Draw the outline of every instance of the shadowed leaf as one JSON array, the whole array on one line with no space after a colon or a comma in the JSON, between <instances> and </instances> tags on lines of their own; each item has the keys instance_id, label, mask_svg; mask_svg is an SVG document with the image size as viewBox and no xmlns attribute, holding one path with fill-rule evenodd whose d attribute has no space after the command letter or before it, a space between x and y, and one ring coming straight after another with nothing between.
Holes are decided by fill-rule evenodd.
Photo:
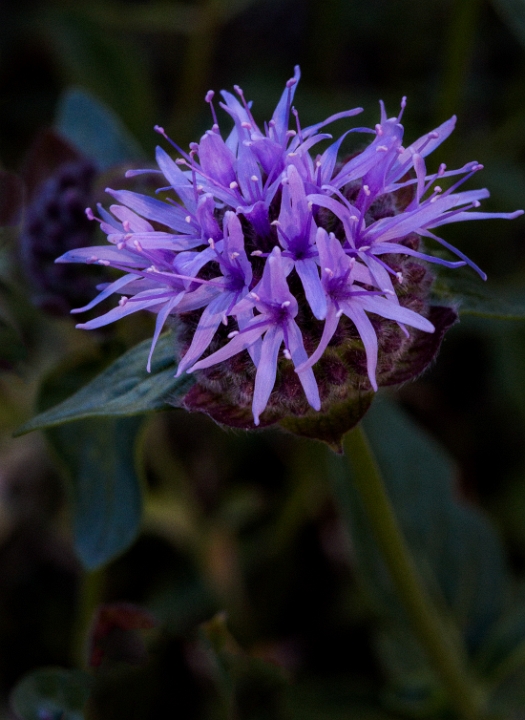
<instances>
[{"instance_id":1,"label":"shadowed leaf","mask_svg":"<svg viewBox=\"0 0 525 720\"><path fill-rule=\"evenodd\" d=\"M160 338L157 344L152 363L151 373L146 372L146 364L151 344L151 340L146 340L127 352L88 384L62 403L40 414L25 424L17 431L18 435L34 430L57 426L67 422L100 416L113 417L122 417L135 415L167 408L166 399L168 395L172 399L180 397L190 388L195 380L189 375L183 375L179 378L175 378L175 350L173 336L169 332Z\"/></svg>"}]
</instances>

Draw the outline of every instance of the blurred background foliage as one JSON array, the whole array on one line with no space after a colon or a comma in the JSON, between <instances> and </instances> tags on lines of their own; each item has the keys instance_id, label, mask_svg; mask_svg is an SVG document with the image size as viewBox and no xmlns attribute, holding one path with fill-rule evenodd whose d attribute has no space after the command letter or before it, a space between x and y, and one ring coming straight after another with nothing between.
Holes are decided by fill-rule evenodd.
<instances>
[{"instance_id":1,"label":"blurred background foliage","mask_svg":"<svg viewBox=\"0 0 525 720\"><path fill-rule=\"evenodd\" d=\"M2 0L0 7L0 615L0 714L16 712L20 718L154 718L165 712L191 720L333 720L440 715L445 701L396 603L344 477L346 469L322 447L274 430L244 434L222 431L206 418L174 410L130 420L91 419L14 439L11 433L32 415L67 397L128 349L151 334L151 319L132 317L103 332L78 332L57 299L89 290L100 278L64 275L51 265L74 229L89 244L92 236L79 220L83 206L103 199L105 185L124 186L125 167L151 165L158 123L183 146L211 125L204 92L240 85L253 100L256 118L268 118L296 63L304 74L295 99L305 125L343 109L364 106L363 124L375 125L380 97L393 115L407 94L406 136L413 139L457 112L457 131L437 153L451 167L476 159L486 166L479 180L492 191L486 208L509 212L525 205L525 1L521 0L205 0L198 2L83 0ZM448 334L435 367L390 400L379 398L366 422L404 527L425 579L459 625L476 668L506 708L525 710L525 324L466 315ZM446 234L487 272L493 292L525 302L525 226L522 218L512 223L463 223Z\"/></svg>"}]
</instances>

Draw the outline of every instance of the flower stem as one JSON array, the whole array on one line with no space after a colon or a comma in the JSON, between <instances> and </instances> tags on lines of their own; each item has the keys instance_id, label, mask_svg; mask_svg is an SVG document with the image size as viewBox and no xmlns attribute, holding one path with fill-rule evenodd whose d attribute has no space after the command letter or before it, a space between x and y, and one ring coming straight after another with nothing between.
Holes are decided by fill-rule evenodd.
<instances>
[{"instance_id":1,"label":"flower stem","mask_svg":"<svg viewBox=\"0 0 525 720\"><path fill-rule=\"evenodd\" d=\"M449 700L459 717L465 720L478 720L486 716L484 692L474 682L466 666L465 654L444 619L440 617L422 583L392 508L381 474L361 425L358 425L344 437L344 450L352 468L352 476L364 506L373 532L398 594L406 610L415 633L448 694Z\"/></svg>"},{"instance_id":2,"label":"flower stem","mask_svg":"<svg viewBox=\"0 0 525 720\"><path fill-rule=\"evenodd\" d=\"M103 593L105 574L103 569L92 571L84 571L79 580L77 611L72 634L71 658L74 665L79 668L85 669L89 668L88 646L89 634L96 610L101 601Z\"/></svg>"}]
</instances>

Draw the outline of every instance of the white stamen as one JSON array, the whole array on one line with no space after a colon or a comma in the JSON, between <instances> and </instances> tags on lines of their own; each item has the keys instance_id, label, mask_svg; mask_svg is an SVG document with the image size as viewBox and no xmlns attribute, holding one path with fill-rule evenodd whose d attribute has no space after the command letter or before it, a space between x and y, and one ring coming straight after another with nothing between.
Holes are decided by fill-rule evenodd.
<instances>
[{"instance_id":1,"label":"white stamen","mask_svg":"<svg viewBox=\"0 0 525 720\"><path fill-rule=\"evenodd\" d=\"M215 249L215 243L213 238L209 238L208 241L208 243L210 247L212 250Z\"/></svg>"},{"instance_id":2,"label":"white stamen","mask_svg":"<svg viewBox=\"0 0 525 720\"><path fill-rule=\"evenodd\" d=\"M245 128L246 129L252 129L252 124L246 121L241 123L241 127Z\"/></svg>"},{"instance_id":3,"label":"white stamen","mask_svg":"<svg viewBox=\"0 0 525 720\"><path fill-rule=\"evenodd\" d=\"M443 192L441 187L436 185L434 188L434 192L439 193Z\"/></svg>"},{"instance_id":4,"label":"white stamen","mask_svg":"<svg viewBox=\"0 0 525 720\"><path fill-rule=\"evenodd\" d=\"M143 249L139 241L135 240L133 243L133 244L137 251L142 252L143 250Z\"/></svg>"},{"instance_id":5,"label":"white stamen","mask_svg":"<svg viewBox=\"0 0 525 720\"><path fill-rule=\"evenodd\" d=\"M388 151L388 147L384 145L381 145L376 148L376 152L386 152Z\"/></svg>"},{"instance_id":6,"label":"white stamen","mask_svg":"<svg viewBox=\"0 0 525 720\"><path fill-rule=\"evenodd\" d=\"M231 339L240 333L236 330L231 332L227 335L228 339Z\"/></svg>"},{"instance_id":7,"label":"white stamen","mask_svg":"<svg viewBox=\"0 0 525 720\"><path fill-rule=\"evenodd\" d=\"M121 241L117 243L117 249L119 250L123 250L125 247L126 243L123 241Z\"/></svg>"},{"instance_id":8,"label":"white stamen","mask_svg":"<svg viewBox=\"0 0 525 720\"><path fill-rule=\"evenodd\" d=\"M363 191L366 196L370 196L371 192L369 186L365 184L362 189L363 189Z\"/></svg>"},{"instance_id":9,"label":"white stamen","mask_svg":"<svg viewBox=\"0 0 525 720\"><path fill-rule=\"evenodd\" d=\"M341 310L338 310L336 314L336 318L340 318L343 314L343 309L339 309Z\"/></svg>"},{"instance_id":10,"label":"white stamen","mask_svg":"<svg viewBox=\"0 0 525 720\"><path fill-rule=\"evenodd\" d=\"M123 221L123 227L125 232L129 232L131 231L131 227L130 224L128 220L124 220L126 221Z\"/></svg>"},{"instance_id":11,"label":"white stamen","mask_svg":"<svg viewBox=\"0 0 525 720\"><path fill-rule=\"evenodd\" d=\"M397 272L396 275L397 278L399 283L402 284L403 282L403 276L402 272Z\"/></svg>"},{"instance_id":12,"label":"white stamen","mask_svg":"<svg viewBox=\"0 0 525 720\"><path fill-rule=\"evenodd\" d=\"M175 161L175 163L178 165L186 165L187 163L186 159L178 158Z\"/></svg>"},{"instance_id":13,"label":"white stamen","mask_svg":"<svg viewBox=\"0 0 525 720\"><path fill-rule=\"evenodd\" d=\"M98 262L99 265L108 266L110 265L110 262L107 260L105 260L99 259Z\"/></svg>"},{"instance_id":14,"label":"white stamen","mask_svg":"<svg viewBox=\"0 0 525 720\"><path fill-rule=\"evenodd\" d=\"M236 181L232 181L229 185L230 189L232 189L233 190L238 188L239 186L237 182Z\"/></svg>"},{"instance_id":15,"label":"white stamen","mask_svg":"<svg viewBox=\"0 0 525 720\"><path fill-rule=\"evenodd\" d=\"M185 217L185 221L189 224L191 223L192 219L190 215L188 215Z\"/></svg>"},{"instance_id":16,"label":"white stamen","mask_svg":"<svg viewBox=\"0 0 525 720\"><path fill-rule=\"evenodd\" d=\"M294 130L291 129L287 131L286 134L287 137L293 137L297 135L297 132Z\"/></svg>"},{"instance_id":17,"label":"white stamen","mask_svg":"<svg viewBox=\"0 0 525 720\"><path fill-rule=\"evenodd\" d=\"M251 256L262 256L263 254L264 253L260 250L256 250L252 252L251 251Z\"/></svg>"},{"instance_id":18,"label":"white stamen","mask_svg":"<svg viewBox=\"0 0 525 720\"><path fill-rule=\"evenodd\" d=\"M85 210L86 217L90 220L95 220L95 217L93 212L91 208L89 207L88 206Z\"/></svg>"},{"instance_id":19,"label":"white stamen","mask_svg":"<svg viewBox=\"0 0 525 720\"><path fill-rule=\"evenodd\" d=\"M375 127L376 132L378 136L382 136L383 134L383 130L381 125L380 124L376 124Z\"/></svg>"},{"instance_id":20,"label":"white stamen","mask_svg":"<svg viewBox=\"0 0 525 720\"><path fill-rule=\"evenodd\" d=\"M230 254L230 258L233 260L240 256L240 253L235 251Z\"/></svg>"},{"instance_id":21,"label":"white stamen","mask_svg":"<svg viewBox=\"0 0 525 720\"><path fill-rule=\"evenodd\" d=\"M288 360L291 360L292 358L290 353L288 349L286 347L283 351L283 353L284 357Z\"/></svg>"},{"instance_id":22,"label":"white stamen","mask_svg":"<svg viewBox=\"0 0 525 720\"><path fill-rule=\"evenodd\" d=\"M258 177L256 175L252 175L250 179L254 182L258 182Z\"/></svg>"},{"instance_id":23,"label":"white stamen","mask_svg":"<svg viewBox=\"0 0 525 720\"><path fill-rule=\"evenodd\" d=\"M249 294L255 301L259 301L260 299L260 298L257 293L253 292L250 292Z\"/></svg>"},{"instance_id":24,"label":"white stamen","mask_svg":"<svg viewBox=\"0 0 525 720\"><path fill-rule=\"evenodd\" d=\"M228 320L226 314L223 314L221 320L222 324L225 326L229 325L228 324Z\"/></svg>"},{"instance_id":25,"label":"white stamen","mask_svg":"<svg viewBox=\"0 0 525 720\"><path fill-rule=\"evenodd\" d=\"M128 297L124 296L122 296L119 301L118 303L121 307L125 306L128 301Z\"/></svg>"},{"instance_id":26,"label":"white stamen","mask_svg":"<svg viewBox=\"0 0 525 720\"><path fill-rule=\"evenodd\" d=\"M291 305L291 301L283 301L285 302L281 303L281 308L284 308L282 309L289 307Z\"/></svg>"}]
</instances>

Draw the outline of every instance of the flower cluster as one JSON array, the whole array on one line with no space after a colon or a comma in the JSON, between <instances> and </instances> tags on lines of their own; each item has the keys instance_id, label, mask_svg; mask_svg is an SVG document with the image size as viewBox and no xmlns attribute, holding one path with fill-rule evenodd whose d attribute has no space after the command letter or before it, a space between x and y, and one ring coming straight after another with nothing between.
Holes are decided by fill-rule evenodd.
<instances>
[{"instance_id":1,"label":"flower cluster","mask_svg":"<svg viewBox=\"0 0 525 720\"><path fill-rule=\"evenodd\" d=\"M313 148L333 137L322 130L333 121L358 115L360 108L339 113L313 126L302 128L292 102L300 73L296 67L269 122L258 126L240 88L235 86L236 96L223 90L221 106L235 123L226 140L220 133L211 90L207 95L214 124L186 153L156 128L178 151L175 161L159 146L155 158L167 184L163 200L128 191L106 190L117 201L108 212L99 205L101 229L108 235L108 245L70 250L57 261L95 263L123 270L125 275L103 287L98 297L75 313L89 310L115 292L121 295L118 306L78 327L94 329L144 308L157 314L149 362L166 320L175 315L181 355L177 373L200 371L198 386L185 405L204 409L221 421L246 427L246 409L250 407L255 425L272 423L290 413L299 415L324 409L357 389L369 392L393 381L393 362L402 362L422 334L443 335L431 318L427 294L432 281L427 262L454 268L468 264L484 278L484 273L460 251L435 234L437 228L448 223L492 217L511 219L522 213L479 213L479 201L489 196L486 189L458 191L458 187L482 167L474 161L455 171L442 166L428 174L424 160L454 129L455 117L404 148L401 121L405 100L397 117L388 118L381 102L381 118L375 129L352 128L316 155ZM361 151L344 160L337 159L343 142L350 132L369 133L373 140ZM421 250L421 237L445 247L454 259L432 256ZM213 411L213 398L220 397L229 412ZM454 175L460 178L444 191L437 183ZM440 341L425 360L427 365ZM289 127L293 114L295 129Z\"/></svg>"}]
</instances>

